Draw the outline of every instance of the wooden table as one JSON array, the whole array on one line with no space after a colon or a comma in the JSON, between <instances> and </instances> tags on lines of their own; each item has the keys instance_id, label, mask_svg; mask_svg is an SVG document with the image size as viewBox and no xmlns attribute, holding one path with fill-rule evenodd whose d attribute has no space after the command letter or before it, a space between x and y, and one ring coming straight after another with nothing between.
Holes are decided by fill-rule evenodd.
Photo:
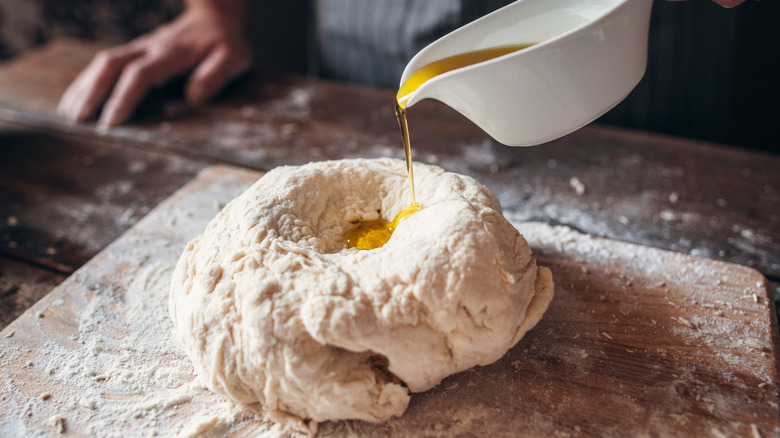
<instances>
[{"instance_id":1,"label":"wooden table","mask_svg":"<svg viewBox=\"0 0 780 438\"><path fill-rule=\"evenodd\" d=\"M357 157L403 156L400 139L392 112L393 92L284 74L257 74L240 80L211 105L195 109L183 102L175 84L154 92L131 124L104 130L92 124L71 125L54 113L60 94L98 47L64 40L0 66L0 209L0 329L8 324L200 171L213 164L227 164L258 170L317 160ZM414 158L475 177L495 192L509 218L566 225L591 234L753 267L769 278L777 301L780 289L780 157L696 141L594 125L538 148L509 148L498 144L457 113L438 102L422 102L409 111Z\"/></svg>"},{"instance_id":2,"label":"wooden table","mask_svg":"<svg viewBox=\"0 0 780 438\"><path fill-rule=\"evenodd\" d=\"M10 62L0 68L0 258L0 326L4 326L207 165L221 162L264 171L283 164L350 157L403 156L396 124L392 114L393 92L289 75L255 75L232 86L218 102L202 108L189 107L170 86L151 97L142 110L145 115L128 125L103 131L92 124L71 125L55 115L56 104L65 87L98 48L65 40ZM473 176L495 191L508 215L516 218L568 225L588 233L755 267L772 281L776 298L780 289L780 157L678 138L593 125L538 148L510 148L499 145L457 113L438 102L423 102L409 111L414 158Z\"/></svg>"}]
</instances>

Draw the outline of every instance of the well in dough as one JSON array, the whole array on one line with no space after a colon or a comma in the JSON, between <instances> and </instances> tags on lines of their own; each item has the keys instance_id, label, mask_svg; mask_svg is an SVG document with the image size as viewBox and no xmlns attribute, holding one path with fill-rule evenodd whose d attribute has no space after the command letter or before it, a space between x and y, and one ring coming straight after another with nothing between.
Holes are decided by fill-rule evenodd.
<instances>
[{"instance_id":1,"label":"well in dough","mask_svg":"<svg viewBox=\"0 0 780 438\"><path fill-rule=\"evenodd\" d=\"M496 361L538 322L554 294L550 270L538 267L525 240L502 215L499 203L489 191L473 179L424 164L415 163L417 198L424 208L401 223L384 247L368 251L345 248L344 234L354 220L390 219L409 204L405 164L395 159L320 161L297 167L281 167L267 173L214 218L203 234L188 244L175 268L170 297L170 312L177 333L200 377L212 390L234 401L258 407L275 418L298 418L317 422L340 419L359 419L376 422L404 413L411 392L426 391L451 374Z\"/></svg>"}]
</instances>

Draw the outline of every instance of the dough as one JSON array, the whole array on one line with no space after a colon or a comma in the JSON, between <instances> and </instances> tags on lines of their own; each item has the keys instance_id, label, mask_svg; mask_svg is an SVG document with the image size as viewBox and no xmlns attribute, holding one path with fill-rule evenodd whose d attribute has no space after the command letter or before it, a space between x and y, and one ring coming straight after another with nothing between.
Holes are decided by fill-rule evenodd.
<instances>
[{"instance_id":1,"label":"dough","mask_svg":"<svg viewBox=\"0 0 780 438\"><path fill-rule=\"evenodd\" d=\"M428 390L450 374L496 361L538 322L554 294L550 270L538 267L524 238L502 216L499 203L487 189L472 179L423 164L415 163L416 197L424 208L401 223L384 247L368 251L345 248L344 236L352 221L382 218L390 220L409 203L405 164L397 159L331 161L273 169L219 213L202 234L186 246L173 275L169 309L177 333L195 367L197 374L212 390L232 400L259 408L274 418L298 418L305 421L356 419L378 422L404 413L411 393Z\"/></svg>"}]
</instances>

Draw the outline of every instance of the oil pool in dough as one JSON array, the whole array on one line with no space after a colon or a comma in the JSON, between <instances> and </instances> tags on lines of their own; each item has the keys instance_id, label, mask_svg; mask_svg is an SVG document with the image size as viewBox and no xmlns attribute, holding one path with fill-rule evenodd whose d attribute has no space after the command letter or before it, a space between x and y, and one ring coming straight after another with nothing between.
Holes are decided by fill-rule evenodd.
<instances>
[{"instance_id":1,"label":"oil pool in dough","mask_svg":"<svg viewBox=\"0 0 780 438\"><path fill-rule=\"evenodd\" d=\"M200 378L216 393L258 409L276 419L291 419L306 424L339 419L359 419L376 422L404 414L411 393L428 390L450 374L496 361L538 322L553 297L553 280L548 268L538 267L525 240L502 215L498 200L474 179L415 162L417 200L424 208L401 223L385 246L369 251L345 248L344 235L356 220L391 219L409 204L405 164L397 159L359 159L322 162L273 169L228 205L184 251L173 274L169 309L176 331Z\"/></svg>"}]
</instances>

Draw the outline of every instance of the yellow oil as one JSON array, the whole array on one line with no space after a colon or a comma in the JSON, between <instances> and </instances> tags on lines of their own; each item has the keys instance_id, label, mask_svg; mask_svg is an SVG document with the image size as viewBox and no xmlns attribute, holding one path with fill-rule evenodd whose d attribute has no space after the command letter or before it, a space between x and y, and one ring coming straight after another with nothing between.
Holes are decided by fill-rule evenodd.
<instances>
[{"instance_id":1,"label":"yellow oil","mask_svg":"<svg viewBox=\"0 0 780 438\"><path fill-rule=\"evenodd\" d=\"M435 61L424 66L415 72L405 80L399 89L396 97L397 103L402 109L406 109L406 105L411 94L427 81L437 76L447 72L496 58L511 53L520 51L534 44L512 44L463 53L452 56Z\"/></svg>"},{"instance_id":2,"label":"yellow oil","mask_svg":"<svg viewBox=\"0 0 780 438\"><path fill-rule=\"evenodd\" d=\"M410 141L406 113L406 105L411 94L427 81L441 74L495 58L527 48L532 44L515 44L474 51L460 54L438 60L424 66L410 76L399 88L396 98L395 112L401 131L404 148L410 193L410 206L399 213L391 223L381 219L370 221L361 221L355 224L347 233L345 238L347 248L356 248L362 250L369 250L381 247L387 242L399 223L421 209L421 204L416 203Z\"/></svg>"},{"instance_id":3,"label":"yellow oil","mask_svg":"<svg viewBox=\"0 0 780 438\"><path fill-rule=\"evenodd\" d=\"M346 234L346 244L347 248L356 248L362 250L366 250L375 249L383 246L390 238L399 223L421 209L421 205L417 203L413 203L397 215L392 222L387 222L381 219L377 220L357 222Z\"/></svg>"},{"instance_id":4,"label":"yellow oil","mask_svg":"<svg viewBox=\"0 0 780 438\"><path fill-rule=\"evenodd\" d=\"M401 130L402 138L404 149L410 195L410 204L412 205L416 204L415 195L413 171L411 150L407 119L406 116L406 109L397 102L395 106L395 114Z\"/></svg>"}]
</instances>

